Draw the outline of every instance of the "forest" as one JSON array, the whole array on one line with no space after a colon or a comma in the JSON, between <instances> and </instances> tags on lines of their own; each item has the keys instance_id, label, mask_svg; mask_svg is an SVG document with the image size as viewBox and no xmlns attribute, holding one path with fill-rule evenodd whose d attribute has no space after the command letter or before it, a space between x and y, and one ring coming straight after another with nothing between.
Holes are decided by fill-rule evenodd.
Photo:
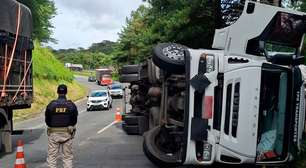
<instances>
[{"instance_id":1,"label":"forest","mask_svg":"<svg viewBox=\"0 0 306 168\"><path fill-rule=\"evenodd\" d=\"M163 42L173 42L182 44L192 48L211 48L215 28L221 28L230 25L238 19L244 5L245 0L160 0L145 0L145 4L140 6L137 10L133 11L130 16L126 18L126 24L119 33L119 38L117 42L104 41L101 39L102 42L93 44L87 49L80 48L56 50L53 51L58 59L63 62L69 61L75 63L82 63L86 69L92 69L100 67L106 67L110 66L119 67L126 64L140 63L151 55L152 47L158 43ZM290 1L292 0L273 0L264 2L271 3L279 3L282 7L291 8L302 11L306 11L306 2L303 0Z\"/></svg>"}]
</instances>

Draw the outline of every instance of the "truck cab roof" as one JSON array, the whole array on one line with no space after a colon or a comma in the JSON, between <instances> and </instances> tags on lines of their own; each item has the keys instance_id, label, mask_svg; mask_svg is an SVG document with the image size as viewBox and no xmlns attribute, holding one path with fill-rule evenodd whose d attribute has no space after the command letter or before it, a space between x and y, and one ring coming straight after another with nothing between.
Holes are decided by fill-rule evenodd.
<instances>
[{"instance_id":1,"label":"truck cab roof","mask_svg":"<svg viewBox=\"0 0 306 168\"><path fill-rule=\"evenodd\" d=\"M302 12L294 11L289 9L272 6L259 3L251 1L246 1L246 5L240 17L236 22L229 26L222 29L216 29L212 48L224 50L226 55L249 55L264 56L261 50L261 47L265 46L268 42L274 44L290 47L298 49L302 44L302 38L306 28L306 14Z\"/></svg>"}]
</instances>

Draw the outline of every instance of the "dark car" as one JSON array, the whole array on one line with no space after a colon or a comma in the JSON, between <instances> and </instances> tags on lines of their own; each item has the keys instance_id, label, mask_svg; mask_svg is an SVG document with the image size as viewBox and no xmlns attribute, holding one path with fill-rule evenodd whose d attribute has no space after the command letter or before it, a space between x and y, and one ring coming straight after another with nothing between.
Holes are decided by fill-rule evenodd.
<instances>
[{"instance_id":1,"label":"dark car","mask_svg":"<svg viewBox=\"0 0 306 168\"><path fill-rule=\"evenodd\" d=\"M88 82L95 82L96 80L97 79L93 76L89 76L88 78Z\"/></svg>"}]
</instances>

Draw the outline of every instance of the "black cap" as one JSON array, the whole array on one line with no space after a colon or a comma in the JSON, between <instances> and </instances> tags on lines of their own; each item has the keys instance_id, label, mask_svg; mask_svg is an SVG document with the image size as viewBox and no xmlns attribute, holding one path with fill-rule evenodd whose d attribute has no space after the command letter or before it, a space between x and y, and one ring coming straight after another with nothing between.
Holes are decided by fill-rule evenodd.
<instances>
[{"instance_id":1,"label":"black cap","mask_svg":"<svg viewBox=\"0 0 306 168\"><path fill-rule=\"evenodd\" d=\"M67 94L67 86L63 84L60 84L57 89L57 93L60 94Z\"/></svg>"}]
</instances>

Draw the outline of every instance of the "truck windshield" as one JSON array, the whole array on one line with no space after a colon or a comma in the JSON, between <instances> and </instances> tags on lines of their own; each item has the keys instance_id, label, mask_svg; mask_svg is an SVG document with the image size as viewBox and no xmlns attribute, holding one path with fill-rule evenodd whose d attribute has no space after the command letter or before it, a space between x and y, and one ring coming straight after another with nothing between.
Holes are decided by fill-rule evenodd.
<instances>
[{"instance_id":1,"label":"truck windshield","mask_svg":"<svg viewBox=\"0 0 306 168\"><path fill-rule=\"evenodd\" d=\"M301 45L301 41L304 33L305 33L305 21L303 17L303 16L292 14L281 12L279 12L274 18L270 25L273 25L270 30L270 32L267 36L267 41L274 43L282 44L285 46L299 47Z\"/></svg>"},{"instance_id":2,"label":"truck windshield","mask_svg":"<svg viewBox=\"0 0 306 168\"><path fill-rule=\"evenodd\" d=\"M103 75L102 78L104 79L108 79L112 77L109 75Z\"/></svg>"},{"instance_id":3,"label":"truck windshield","mask_svg":"<svg viewBox=\"0 0 306 168\"><path fill-rule=\"evenodd\" d=\"M306 29L306 25L305 16L282 12L278 12L273 18L262 33L259 36L249 40L248 43L246 53L261 56L265 56L262 51L262 49L268 52L285 52L295 54L301 46L302 40L304 34ZM264 42L264 48L258 44L260 42Z\"/></svg>"},{"instance_id":4,"label":"truck windshield","mask_svg":"<svg viewBox=\"0 0 306 168\"><path fill-rule=\"evenodd\" d=\"M282 160L286 157L286 152L284 147L285 141L285 118L287 110L286 102L287 100L287 87L288 81L287 72L282 71L278 70L262 70L262 78L261 95L260 102L259 123L257 147L257 161L261 161Z\"/></svg>"}]
</instances>

